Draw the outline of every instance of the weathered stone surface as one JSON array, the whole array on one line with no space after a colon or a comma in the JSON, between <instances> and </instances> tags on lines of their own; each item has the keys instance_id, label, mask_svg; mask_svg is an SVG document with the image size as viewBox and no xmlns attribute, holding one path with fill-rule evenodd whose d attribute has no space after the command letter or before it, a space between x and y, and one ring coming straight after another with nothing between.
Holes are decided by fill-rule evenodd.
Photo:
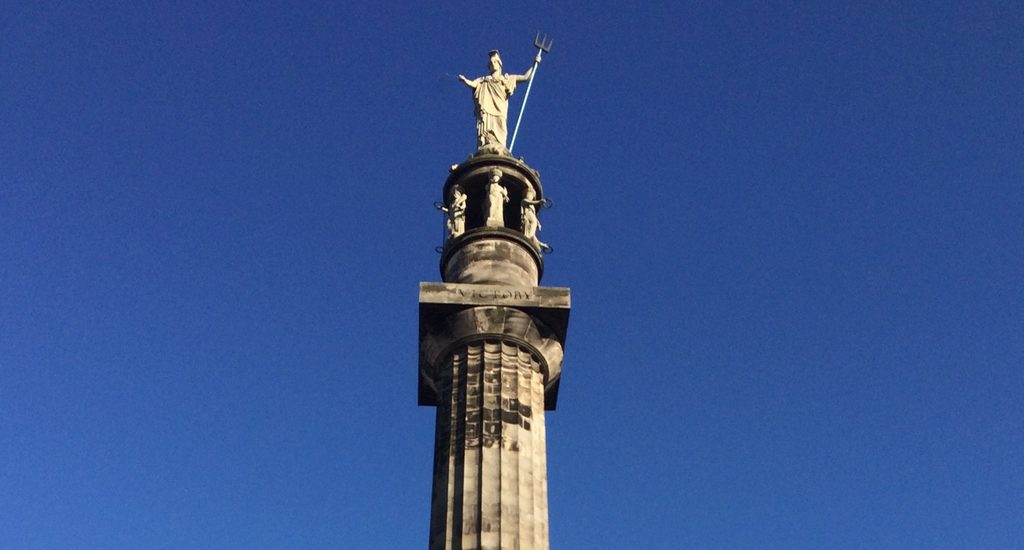
<instances>
[{"instance_id":1,"label":"weathered stone surface","mask_svg":"<svg viewBox=\"0 0 1024 550\"><path fill-rule=\"evenodd\" d=\"M504 549L543 550L548 548L548 531L543 386L538 357L514 343L486 339L461 346L452 352L438 385L442 397L438 404L430 546L432 550Z\"/></svg>"},{"instance_id":2,"label":"weathered stone surface","mask_svg":"<svg viewBox=\"0 0 1024 550\"><path fill-rule=\"evenodd\" d=\"M540 279L540 268L539 255L531 248L498 232L485 232L488 234L478 239L467 239L443 258L443 279L448 282L483 284L500 284L516 286L536 286ZM467 234L464 238L475 236ZM478 231L474 234L486 233Z\"/></svg>"},{"instance_id":3,"label":"weathered stone surface","mask_svg":"<svg viewBox=\"0 0 1024 550\"><path fill-rule=\"evenodd\" d=\"M515 343L537 355L545 397L545 404L548 409L554 409L557 403L557 393L562 367L564 334L559 334L542 322L538 316L525 313L518 308L499 306L476 306L470 307L447 304L421 303L420 340L420 405L437 405L441 394L438 382L445 375L444 371L447 367L446 357L458 346L467 341L489 338Z\"/></svg>"}]
</instances>

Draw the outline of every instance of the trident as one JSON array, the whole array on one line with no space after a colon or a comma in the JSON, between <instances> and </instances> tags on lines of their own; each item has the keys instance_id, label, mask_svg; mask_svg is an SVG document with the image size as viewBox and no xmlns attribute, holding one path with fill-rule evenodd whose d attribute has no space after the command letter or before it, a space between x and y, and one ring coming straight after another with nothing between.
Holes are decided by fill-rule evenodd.
<instances>
[{"instance_id":1,"label":"trident","mask_svg":"<svg viewBox=\"0 0 1024 550\"><path fill-rule=\"evenodd\" d=\"M514 146L519 127L525 110L525 106L529 96L533 80L536 74L539 59L542 53L549 53L554 39L549 39L546 32L542 39L539 32L535 36L534 46L540 50L538 53L538 60L535 60L522 106L518 117L509 148L509 153L511 153Z\"/></svg>"}]
</instances>

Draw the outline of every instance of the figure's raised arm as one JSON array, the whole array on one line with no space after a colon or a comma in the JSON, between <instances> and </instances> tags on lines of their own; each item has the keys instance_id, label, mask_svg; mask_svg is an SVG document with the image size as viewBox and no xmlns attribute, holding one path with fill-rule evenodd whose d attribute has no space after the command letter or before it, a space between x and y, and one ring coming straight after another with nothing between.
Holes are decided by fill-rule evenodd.
<instances>
[{"instance_id":1,"label":"figure's raised arm","mask_svg":"<svg viewBox=\"0 0 1024 550\"><path fill-rule=\"evenodd\" d=\"M520 75L510 75L518 82L524 82L529 80L533 73L535 66L540 63L541 59L540 53L539 52L535 59L535 63L524 74Z\"/></svg>"},{"instance_id":2,"label":"figure's raised arm","mask_svg":"<svg viewBox=\"0 0 1024 550\"><path fill-rule=\"evenodd\" d=\"M458 78L467 86L474 89L478 86L480 80L479 78L471 80L466 78L465 76L460 74Z\"/></svg>"}]
</instances>

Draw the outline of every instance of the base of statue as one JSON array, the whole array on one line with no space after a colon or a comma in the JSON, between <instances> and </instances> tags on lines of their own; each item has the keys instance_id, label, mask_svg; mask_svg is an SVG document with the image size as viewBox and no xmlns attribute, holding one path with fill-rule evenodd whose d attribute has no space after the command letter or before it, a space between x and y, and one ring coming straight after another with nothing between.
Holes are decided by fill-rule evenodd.
<instances>
[{"instance_id":1,"label":"base of statue","mask_svg":"<svg viewBox=\"0 0 1024 550\"><path fill-rule=\"evenodd\" d=\"M502 145L495 143L488 143L490 144L483 145L479 147L473 156L486 155L500 155L510 157L512 156L508 149Z\"/></svg>"}]
</instances>

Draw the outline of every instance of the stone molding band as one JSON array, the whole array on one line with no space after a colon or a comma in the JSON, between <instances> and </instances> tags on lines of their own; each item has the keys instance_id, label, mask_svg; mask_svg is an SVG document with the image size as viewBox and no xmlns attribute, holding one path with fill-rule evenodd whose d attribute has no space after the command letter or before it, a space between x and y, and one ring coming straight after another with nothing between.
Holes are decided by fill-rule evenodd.
<instances>
[{"instance_id":1,"label":"stone molding band","mask_svg":"<svg viewBox=\"0 0 1024 550\"><path fill-rule=\"evenodd\" d=\"M510 241L521 246L528 251L536 263L538 274L538 281L543 277L544 265L543 257L539 248L521 233L512 229L493 227L481 227L468 230L460 236L449 239L444 245L440 262L440 271L443 279L448 264L454 255L468 243L483 239L495 238Z\"/></svg>"}]
</instances>

